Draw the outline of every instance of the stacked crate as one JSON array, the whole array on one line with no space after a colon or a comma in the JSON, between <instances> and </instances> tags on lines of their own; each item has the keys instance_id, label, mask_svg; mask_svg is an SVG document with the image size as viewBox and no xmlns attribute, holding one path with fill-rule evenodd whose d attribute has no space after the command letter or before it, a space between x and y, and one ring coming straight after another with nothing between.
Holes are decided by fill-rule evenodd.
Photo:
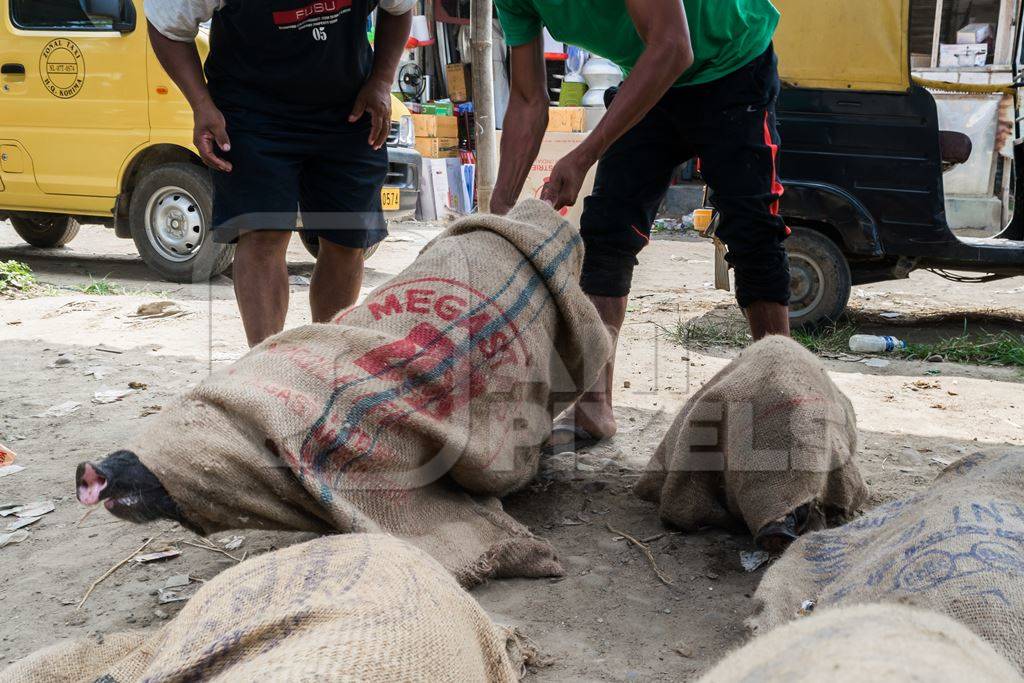
<instances>
[{"instance_id":1,"label":"stacked crate","mask_svg":"<svg viewBox=\"0 0 1024 683\"><path fill-rule=\"evenodd\" d=\"M433 158L442 158L457 157L459 153L458 119L454 116L427 114L413 114L413 118L416 137L416 148L424 157Z\"/></svg>"}]
</instances>

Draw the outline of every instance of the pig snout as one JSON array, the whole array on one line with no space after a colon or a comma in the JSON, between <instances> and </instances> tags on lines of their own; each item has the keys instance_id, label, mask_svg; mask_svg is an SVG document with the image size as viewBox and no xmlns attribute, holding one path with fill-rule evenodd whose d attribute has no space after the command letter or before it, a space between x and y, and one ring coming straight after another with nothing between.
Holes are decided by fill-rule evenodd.
<instances>
[{"instance_id":1,"label":"pig snout","mask_svg":"<svg viewBox=\"0 0 1024 683\"><path fill-rule=\"evenodd\" d=\"M103 502L106 508L121 517L133 519L134 508L146 508L151 500L167 495L159 481L131 451L120 450L112 453L99 462L84 462L79 464L76 471L76 492L78 500L85 505L93 505ZM122 508L126 514L119 514L117 508Z\"/></svg>"},{"instance_id":2,"label":"pig snout","mask_svg":"<svg viewBox=\"0 0 1024 683\"><path fill-rule=\"evenodd\" d=\"M76 476L77 499L84 505L94 505L100 502L104 495L103 493L107 486L107 477L97 466L89 462L85 462L78 465Z\"/></svg>"},{"instance_id":3,"label":"pig snout","mask_svg":"<svg viewBox=\"0 0 1024 683\"><path fill-rule=\"evenodd\" d=\"M93 505L102 502L108 511L122 519L137 523L143 523L161 519L170 519L178 522L194 531L198 530L184 518L178 506L154 474L130 451L122 450L113 452L100 462L84 462L79 464L76 471L76 491L78 500L85 505Z\"/></svg>"}]
</instances>

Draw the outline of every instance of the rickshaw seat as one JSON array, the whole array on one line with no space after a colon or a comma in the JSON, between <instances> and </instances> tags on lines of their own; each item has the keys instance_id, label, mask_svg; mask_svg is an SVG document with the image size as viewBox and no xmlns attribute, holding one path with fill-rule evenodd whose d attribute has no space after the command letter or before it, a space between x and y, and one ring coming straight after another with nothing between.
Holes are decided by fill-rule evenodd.
<instances>
[{"instance_id":1,"label":"rickshaw seat","mask_svg":"<svg viewBox=\"0 0 1024 683\"><path fill-rule=\"evenodd\" d=\"M967 162L971 155L972 151L972 142L969 136L964 133L957 131L939 131L939 137L940 153L943 164L950 166L960 164Z\"/></svg>"}]
</instances>

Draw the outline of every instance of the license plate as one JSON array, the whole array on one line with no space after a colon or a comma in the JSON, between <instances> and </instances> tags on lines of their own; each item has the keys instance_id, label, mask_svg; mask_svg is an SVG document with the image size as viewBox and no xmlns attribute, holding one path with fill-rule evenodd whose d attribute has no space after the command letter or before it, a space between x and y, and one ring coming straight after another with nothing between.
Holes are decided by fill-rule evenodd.
<instances>
[{"instance_id":1,"label":"license plate","mask_svg":"<svg viewBox=\"0 0 1024 683\"><path fill-rule=\"evenodd\" d=\"M396 211L400 209L400 190L396 188L382 188L381 193L381 200L382 210L387 211Z\"/></svg>"}]
</instances>

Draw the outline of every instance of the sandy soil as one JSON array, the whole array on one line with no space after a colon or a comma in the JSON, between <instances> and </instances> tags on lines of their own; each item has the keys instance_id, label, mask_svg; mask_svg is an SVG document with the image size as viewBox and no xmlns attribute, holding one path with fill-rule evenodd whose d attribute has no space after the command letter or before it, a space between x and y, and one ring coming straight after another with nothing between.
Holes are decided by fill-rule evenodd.
<instances>
[{"instance_id":1,"label":"sandy soil","mask_svg":"<svg viewBox=\"0 0 1024 683\"><path fill-rule=\"evenodd\" d=\"M26 260L42 281L52 286L46 296L0 300L0 351L3 355L0 442L14 450L25 470L0 479L0 504L52 499L57 509L32 526L29 540L0 549L0 593L5 619L0 634L0 666L64 637L94 637L126 629L156 627L175 614L181 603L159 605L156 591L169 576L185 574L206 580L234 562L226 556L180 543L181 556L161 563L123 568L99 585L81 611L75 607L95 579L154 534L165 541L197 539L171 523L140 527L116 520L101 510L84 519L73 490L74 465L117 448L159 406L246 350L227 276L207 286L179 286L157 281L138 260L133 245L96 226L87 226L69 248L48 253L23 246L8 225L0 224L0 258ZM629 490L682 402L735 354L735 350L682 348L668 340L663 331L680 320L723 314L731 296L711 289L711 247L703 242L658 240L643 255L618 359L617 415L623 430L611 441L579 455L550 459L536 484L506 501L511 512L557 545L568 571L562 579L496 581L474 593L496 620L516 625L536 642L550 665L532 673L539 680L676 680L696 676L745 639L743 627L760 574L742 571L738 552L752 548L749 538L714 531L683 535L661 527L652 507L636 499ZM826 360L830 373L856 406L861 434L860 462L872 488L872 505L929 485L941 463L977 449L1003 450L1024 444L1024 378L1017 370L899 361L877 370L859 363ZM925 272L904 281L857 287L851 305L859 312L899 311L904 322L926 313L984 308L1024 316L1024 277L981 285L952 285ZM366 288L374 287L408 264L439 227L404 223L369 263ZM299 534L241 532L246 541L234 554L263 552L307 538ZM649 540L658 563L674 585L661 585L645 559L606 525ZM178 317L145 321L132 316L139 304L172 299L184 310ZM106 276L128 292L112 296L85 296L72 288ZM93 404L94 391L127 388L129 381L147 385L117 403ZM309 321L304 287L296 284L289 325ZM290 255L294 275L309 275L312 262L296 241ZM58 418L37 416L66 400L82 403L77 412ZM907 338L926 338L937 331L909 323L896 332Z\"/></svg>"}]
</instances>

